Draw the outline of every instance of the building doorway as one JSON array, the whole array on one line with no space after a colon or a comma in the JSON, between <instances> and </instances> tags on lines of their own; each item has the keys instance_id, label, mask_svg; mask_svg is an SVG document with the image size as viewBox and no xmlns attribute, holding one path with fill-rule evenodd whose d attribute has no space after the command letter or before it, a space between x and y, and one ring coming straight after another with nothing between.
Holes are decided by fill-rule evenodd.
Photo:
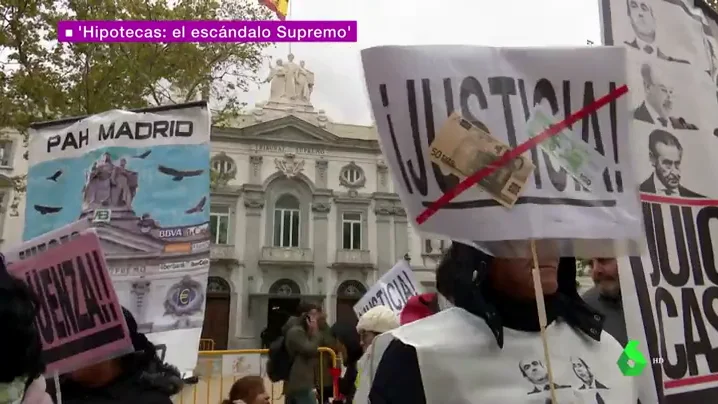
<instances>
[{"instance_id":1,"label":"building doorway","mask_svg":"<svg viewBox=\"0 0 718 404\"><path fill-rule=\"evenodd\" d=\"M201 337L203 342L211 340L211 345L213 350L226 350L228 346L229 323L231 295L230 285L223 278L210 276L208 280L206 304L205 309L205 315Z\"/></svg>"},{"instance_id":2,"label":"building doorway","mask_svg":"<svg viewBox=\"0 0 718 404\"><path fill-rule=\"evenodd\" d=\"M354 280L348 280L341 283L337 291L336 318L337 322L345 323L354 326L357 324L358 320L353 308L366 292L366 288L361 282Z\"/></svg>"},{"instance_id":3,"label":"building doorway","mask_svg":"<svg viewBox=\"0 0 718 404\"><path fill-rule=\"evenodd\" d=\"M282 328L290 317L296 315L297 309L300 302L301 291L297 283L289 279L280 279L270 286L267 311L267 327L261 332L262 348L268 348L269 344L280 336L282 332Z\"/></svg>"}]
</instances>

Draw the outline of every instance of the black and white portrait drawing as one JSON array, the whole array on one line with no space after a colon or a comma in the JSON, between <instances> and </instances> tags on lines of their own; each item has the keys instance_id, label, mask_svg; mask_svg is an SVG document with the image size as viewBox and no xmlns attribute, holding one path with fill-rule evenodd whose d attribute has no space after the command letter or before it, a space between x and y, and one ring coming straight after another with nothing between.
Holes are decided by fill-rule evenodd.
<instances>
[{"instance_id":1,"label":"black and white portrait drawing","mask_svg":"<svg viewBox=\"0 0 718 404\"><path fill-rule=\"evenodd\" d=\"M546 391L550 391L551 387L549 383L549 379L548 372L542 361L535 359L531 360L524 360L519 363L519 367L523 377L533 384L533 389L526 394L533 394ZM561 385L554 383L554 388L556 389L571 388L567 385Z\"/></svg>"},{"instance_id":2,"label":"black and white portrait drawing","mask_svg":"<svg viewBox=\"0 0 718 404\"><path fill-rule=\"evenodd\" d=\"M649 154L649 158L654 171L640 186L640 191L646 193L658 194L667 196L695 198L705 198L704 196L690 190L680 185L681 177L681 165L683 154L683 148L679 141L673 134L661 129L655 129L650 133L648 142Z\"/></svg>"},{"instance_id":3,"label":"black and white portrait drawing","mask_svg":"<svg viewBox=\"0 0 718 404\"><path fill-rule=\"evenodd\" d=\"M578 389L580 390L593 389L608 389L608 387L598 381L593 373L590 368L582 358L576 357L570 358L573 371L582 384Z\"/></svg>"},{"instance_id":4,"label":"black and white portrait drawing","mask_svg":"<svg viewBox=\"0 0 718 404\"><path fill-rule=\"evenodd\" d=\"M674 129L689 130L698 130L697 126L688 122L682 117L670 116L673 112L674 102L674 91L650 64L642 64L640 71L644 89L645 97L644 101L634 110L633 115L634 119L648 123L658 125L665 127L669 126Z\"/></svg>"},{"instance_id":5,"label":"black and white portrait drawing","mask_svg":"<svg viewBox=\"0 0 718 404\"><path fill-rule=\"evenodd\" d=\"M660 49L657 40L657 19L652 4L652 0L626 0L628 13L635 37L631 40L623 42L630 47L644 52L650 55L654 55L660 59L672 62L688 64L687 60L678 59L667 55Z\"/></svg>"}]
</instances>

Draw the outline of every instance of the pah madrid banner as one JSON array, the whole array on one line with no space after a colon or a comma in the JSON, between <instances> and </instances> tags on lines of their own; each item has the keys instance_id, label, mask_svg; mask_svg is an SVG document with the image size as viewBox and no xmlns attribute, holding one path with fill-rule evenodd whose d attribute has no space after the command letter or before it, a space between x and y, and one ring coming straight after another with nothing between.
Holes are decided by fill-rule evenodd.
<instances>
[{"instance_id":1,"label":"pah madrid banner","mask_svg":"<svg viewBox=\"0 0 718 404\"><path fill-rule=\"evenodd\" d=\"M141 331L164 352L166 360L184 372L195 369L204 315L205 296L209 269L209 173L211 117L205 102L199 102L135 111L114 110L91 116L32 125L29 142L29 164L24 239L29 240L39 236L36 243L29 243L10 256L10 261L29 257L54 245L63 245L84 227L93 226L100 238L114 287L121 304L134 314Z\"/></svg>"},{"instance_id":2,"label":"pah madrid banner","mask_svg":"<svg viewBox=\"0 0 718 404\"><path fill-rule=\"evenodd\" d=\"M620 48L496 48L473 46L381 46L361 51L367 87L382 146L399 195L415 226L425 233L436 234L456 240L472 240L491 255L531 257L528 239L536 239L539 251L556 250L564 256L609 256L639 249L634 241L642 239L640 209L631 166L628 136L629 121L624 50ZM461 182L494 167L475 185L463 189ZM543 135L549 127L560 127L563 122L564 130L549 139Z\"/></svg>"},{"instance_id":3,"label":"pah madrid banner","mask_svg":"<svg viewBox=\"0 0 718 404\"><path fill-rule=\"evenodd\" d=\"M639 184L647 248L643 255L619 260L625 314L629 337L638 341L650 364L640 378L641 402L669 404L718 402L718 273L716 257L718 248L718 206L718 185L716 181L718 146L718 104L716 83L718 70L718 24L691 0L600 0L604 44L626 48L629 86L634 89L630 97L630 155Z\"/></svg>"},{"instance_id":4,"label":"pah madrid banner","mask_svg":"<svg viewBox=\"0 0 718 404\"><path fill-rule=\"evenodd\" d=\"M36 322L43 348L42 356L47 366L45 375L62 374L96 363L132 352L132 343L122 310L111 281L98 236L91 228L78 234L60 248L51 249L24 260L16 261L8 266L8 272L25 281L38 298L38 314Z\"/></svg>"}]
</instances>

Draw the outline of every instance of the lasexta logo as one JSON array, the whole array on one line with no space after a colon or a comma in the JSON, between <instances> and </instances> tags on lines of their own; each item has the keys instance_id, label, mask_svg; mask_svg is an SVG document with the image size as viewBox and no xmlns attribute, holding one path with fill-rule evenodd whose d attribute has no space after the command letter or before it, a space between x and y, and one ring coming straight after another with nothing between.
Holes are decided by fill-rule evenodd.
<instances>
[{"instance_id":1,"label":"lasexta logo","mask_svg":"<svg viewBox=\"0 0 718 404\"><path fill-rule=\"evenodd\" d=\"M620 370L624 376L639 376L647 365L647 361L643 354L638 349L639 342L635 340L630 340L618 359L617 364Z\"/></svg>"}]
</instances>

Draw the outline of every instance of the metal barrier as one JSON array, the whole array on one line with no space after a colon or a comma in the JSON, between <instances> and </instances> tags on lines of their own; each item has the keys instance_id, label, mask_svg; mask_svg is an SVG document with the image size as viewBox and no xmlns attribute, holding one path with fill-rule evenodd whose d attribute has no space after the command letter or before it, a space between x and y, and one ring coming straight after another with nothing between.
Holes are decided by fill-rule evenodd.
<instances>
[{"instance_id":1,"label":"metal barrier","mask_svg":"<svg viewBox=\"0 0 718 404\"><path fill-rule=\"evenodd\" d=\"M224 375L222 369L223 357L230 355L268 355L269 349L247 349L245 350L205 351L200 351L197 369L195 373L199 379L198 383L187 386L172 400L177 404L219 404L226 398L233 383L241 377L234 375ZM272 404L284 403L283 382L272 383L266 376L265 370L261 369L259 374L265 378L265 383ZM319 347L318 352L330 354L333 369L338 367L338 359L336 354L331 348ZM320 381L324 381L324 355L319 354ZM323 389L319 391L320 397L320 403L324 403L324 394ZM339 395L335 385L333 387L335 396ZM219 361L219 373L215 367ZM260 360L260 365L266 362Z\"/></svg>"}]
</instances>

